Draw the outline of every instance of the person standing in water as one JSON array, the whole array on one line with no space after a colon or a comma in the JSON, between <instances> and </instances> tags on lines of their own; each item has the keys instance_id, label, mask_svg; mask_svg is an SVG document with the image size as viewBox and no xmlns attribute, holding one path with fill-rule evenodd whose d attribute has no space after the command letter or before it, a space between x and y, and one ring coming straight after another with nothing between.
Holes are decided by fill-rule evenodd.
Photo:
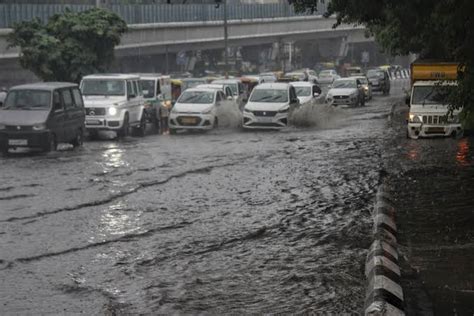
<instances>
[{"instance_id":1,"label":"person standing in water","mask_svg":"<svg viewBox=\"0 0 474 316\"><path fill-rule=\"evenodd\" d=\"M171 103L170 101L163 101L165 102L161 102L160 109L160 126L161 134L167 134L169 133L168 120L170 111Z\"/></svg>"}]
</instances>

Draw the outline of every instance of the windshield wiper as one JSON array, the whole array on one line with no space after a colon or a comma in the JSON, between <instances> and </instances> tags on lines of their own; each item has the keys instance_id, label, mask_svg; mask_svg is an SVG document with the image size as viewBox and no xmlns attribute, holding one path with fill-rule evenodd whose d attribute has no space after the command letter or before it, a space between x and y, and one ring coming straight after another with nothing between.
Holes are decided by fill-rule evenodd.
<instances>
[{"instance_id":1,"label":"windshield wiper","mask_svg":"<svg viewBox=\"0 0 474 316\"><path fill-rule=\"evenodd\" d=\"M428 98L433 94L435 89L434 90L434 86L429 93L424 97L422 105L424 108L427 98Z\"/></svg>"}]
</instances>

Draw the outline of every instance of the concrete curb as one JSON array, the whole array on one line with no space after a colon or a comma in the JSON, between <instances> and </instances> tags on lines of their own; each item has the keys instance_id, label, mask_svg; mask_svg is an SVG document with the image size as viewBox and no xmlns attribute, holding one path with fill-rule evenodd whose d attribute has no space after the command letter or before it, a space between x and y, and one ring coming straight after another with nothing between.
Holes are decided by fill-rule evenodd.
<instances>
[{"instance_id":1,"label":"concrete curb","mask_svg":"<svg viewBox=\"0 0 474 316\"><path fill-rule=\"evenodd\" d=\"M386 185L382 184L379 188L376 197L376 201L373 214L374 222L374 241L371 246L366 260L365 273L367 280L367 287L364 311L364 315L405 315L404 310L404 299L403 292L400 282L400 269L398 265L398 255L397 230L395 218L395 210L390 196L386 194Z\"/></svg>"}]
</instances>

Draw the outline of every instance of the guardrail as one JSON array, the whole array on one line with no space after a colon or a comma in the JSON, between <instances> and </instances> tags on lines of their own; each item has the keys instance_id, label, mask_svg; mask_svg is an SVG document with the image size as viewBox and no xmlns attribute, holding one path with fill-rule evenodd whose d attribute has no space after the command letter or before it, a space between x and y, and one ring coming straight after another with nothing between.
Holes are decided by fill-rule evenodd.
<instances>
[{"instance_id":1,"label":"guardrail","mask_svg":"<svg viewBox=\"0 0 474 316\"><path fill-rule=\"evenodd\" d=\"M223 20L224 10L222 5L217 8L215 5L205 4L119 4L110 4L105 7L121 16L128 24L164 23L176 22L218 21ZM63 12L67 9L76 12L83 11L94 7L94 5L68 4L29 4L22 3L18 4L0 4L0 28L7 28L11 27L18 22L31 20L35 18L45 21L52 15ZM291 17L305 15L295 13L293 6L285 3L277 3L273 4L227 4L228 20L271 18ZM323 3L319 1L317 14L324 14L327 10L327 0Z\"/></svg>"}]
</instances>

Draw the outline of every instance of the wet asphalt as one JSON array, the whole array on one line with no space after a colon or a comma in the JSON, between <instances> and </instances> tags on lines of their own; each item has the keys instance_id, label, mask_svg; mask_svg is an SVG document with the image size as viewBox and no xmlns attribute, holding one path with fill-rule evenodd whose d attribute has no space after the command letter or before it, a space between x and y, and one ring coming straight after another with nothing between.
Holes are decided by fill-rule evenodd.
<instances>
[{"instance_id":1,"label":"wet asphalt","mask_svg":"<svg viewBox=\"0 0 474 316\"><path fill-rule=\"evenodd\" d=\"M401 100L401 93L394 92L390 97L377 96L363 108L331 109L321 105L305 114L305 127L291 127L280 132L247 131L225 126L207 133L183 133L176 135L148 135L144 138L127 138L119 141L106 139L86 142L82 148L75 150L64 147L57 152L46 154L16 154L0 159L1 180L0 189L0 314L194 314L331 313L356 313L362 311L365 292L364 261L372 239L370 214L383 168L383 149L388 136L387 123L393 104Z\"/></svg>"}]
</instances>

